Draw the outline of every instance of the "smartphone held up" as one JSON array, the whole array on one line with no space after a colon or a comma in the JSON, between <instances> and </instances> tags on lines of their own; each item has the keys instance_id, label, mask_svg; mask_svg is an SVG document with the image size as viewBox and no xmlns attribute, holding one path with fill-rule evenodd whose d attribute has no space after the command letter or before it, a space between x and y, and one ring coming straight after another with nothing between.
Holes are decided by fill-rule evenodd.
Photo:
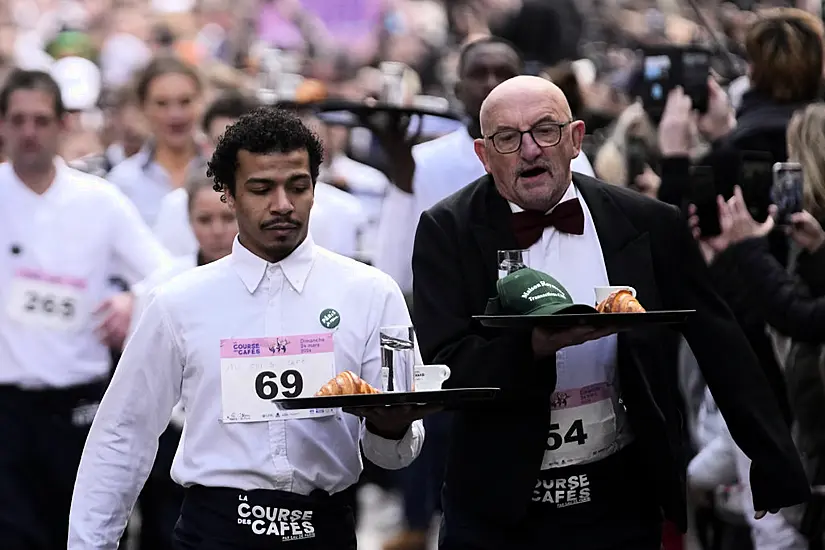
<instances>
[{"instance_id":1,"label":"smartphone held up","mask_svg":"<svg viewBox=\"0 0 825 550\"><path fill-rule=\"evenodd\" d=\"M695 213L698 219L698 226L702 236L706 238L721 235L717 198L719 194L716 187L714 169L709 166L692 166L690 173L690 180L689 199L696 209Z\"/></svg>"},{"instance_id":2,"label":"smartphone held up","mask_svg":"<svg viewBox=\"0 0 825 550\"><path fill-rule=\"evenodd\" d=\"M802 166L798 163L792 162L778 162L773 165L773 184L771 190L771 201L777 208L776 221L778 225L791 225L791 215L803 211L803 188L804 182Z\"/></svg>"},{"instance_id":3,"label":"smartphone held up","mask_svg":"<svg viewBox=\"0 0 825 550\"><path fill-rule=\"evenodd\" d=\"M709 93L707 84L710 73L711 53L707 50L699 47L665 46L645 47L642 53L642 63L640 79L638 83L637 94L642 100L646 112L656 122L660 121L670 91L679 85L691 99L694 108L700 112L706 112L708 107Z\"/></svg>"}]
</instances>

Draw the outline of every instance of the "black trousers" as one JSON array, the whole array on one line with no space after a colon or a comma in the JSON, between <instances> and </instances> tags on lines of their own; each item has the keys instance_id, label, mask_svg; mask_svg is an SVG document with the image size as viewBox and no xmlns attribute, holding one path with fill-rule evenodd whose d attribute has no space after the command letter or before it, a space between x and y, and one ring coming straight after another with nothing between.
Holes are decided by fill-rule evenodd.
<instances>
[{"instance_id":1,"label":"black trousers","mask_svg":"<svg viewBox=\"0 0 825 550\"><path fill-rule=\"evenodd\" d=\"M100 383L59 390L25 391L14 387L0 386L0 548L18 550L64 550L67 545L69 511L77 470L94 413L104 390L104 385Z\"/></svg>"},{"instance_id":2,"label":"black trousers","mask_svg":"<svg viewBox=\"0 0 825 550\"><path fill-rule=\"evenodd\" d=\"M140 550L174 550L173 532L181 511L184 489L172 480L170 474L171 465L180 440L181 433L179 429L170 425L160 438L158 452L151 473L144 486L138 501L141 517L141 525L138 546Z\"/></svg>"},{"instance_id":3,"label":"black trousers","mask_svg":"<svg viewBox=\"0 0 825 550\"><path fill-rule=\"evenodd\" d=\"M424 422L426 437L420 454L410 466L397 471L398 477L404 500L404 511L408 529L419 531L428 531L435 513L441 509L440 494L443 483L452 416L450 412L443 412L425 417Z\"/></svg>"}]
</instances>

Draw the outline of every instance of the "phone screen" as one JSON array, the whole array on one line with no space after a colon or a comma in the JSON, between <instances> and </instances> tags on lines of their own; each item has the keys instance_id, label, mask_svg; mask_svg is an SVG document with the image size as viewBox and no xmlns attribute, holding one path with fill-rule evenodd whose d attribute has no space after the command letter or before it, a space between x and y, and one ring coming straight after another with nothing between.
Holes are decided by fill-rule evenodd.
<instances>
[{"instance_id":1,"label":"phone screen","mask_svg":"<svg viewBox=\"0 0 825 550\"><path fill-rule=\"evenodd\" d=\"M672 69L672 62L669 55L663 54L661 55L648 56L644 57L643 78L644 82L645 102L650 106L660 106L663 108L667 98Z\"/></svg>"},{"instance_id":2,"label":"phone screen","mask_svg":"<svg viewBox=\"0 0 825 550\"><path fill-rule=\"evenodd\" d=\"M721 234L721 229L719 222L717 199L717 192L714 181L714 169L710 166L693 166L690 172L690 202L695 205L701 233L703 237L711 237Z\"/></svg>"},{"instance_id":3,"label":"phone screen","mask_svg":"<svg viewBox=\"0 0 825 550\"><path fill-rule=\"evenodd\" d=\"M787 162L789 163L776 163L773 168L773 183L770 196L772 202L777 208L777 223L781 225L790 225L790 215L802 211L803 195L803 172L800 164Z\"/></svg>"},{"instance_id":4,"label":"phone screen","mask_svg":"<svg viewBox=\"0 0 825 550\"><path fill-rule=\"evenodd\" d=\"M768 216L768 208L771 202L771 192L773 181L772 169L773 161L771 156L767 154L767 158L751 158L744 156L741 162L739 185L742 188L745 202L752 217L760 223L765 221Z\"/></svg>"},{"instance_id":5,"label":"phone screen","mask_svg":"<svg viewBox=\"0 0 825 550\"><path fill-rule=\"evenodd\" d=\"M710 64L710 58L709 54L699 51L683 52L682 59L682 82L680 83L691 98L693 104L693 108L701 112L706 112L708 107L708 87L707 83L709 74Z\"/></svg>"}]
</instances>

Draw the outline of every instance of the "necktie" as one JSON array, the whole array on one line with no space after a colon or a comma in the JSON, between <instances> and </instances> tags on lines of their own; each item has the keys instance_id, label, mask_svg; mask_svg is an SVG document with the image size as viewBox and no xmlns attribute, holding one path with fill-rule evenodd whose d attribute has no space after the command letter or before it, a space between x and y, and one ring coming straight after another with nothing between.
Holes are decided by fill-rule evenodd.
<instances>
[{"instance_id":1,"label":"necktie","mask_svg":"<svg viewBox=\"0 0 825 550\"><path fill-rule=\"evenodd\" d=\"M578 235L584 234L584 215L579 199L571 199L558 204L550 213L544 214L534 211L526 211L514 213L512 217L512 223L518 244L523 249L527 249L538 241L546 227L554 227L561 232Z\"/></svg>"}]
</instances>

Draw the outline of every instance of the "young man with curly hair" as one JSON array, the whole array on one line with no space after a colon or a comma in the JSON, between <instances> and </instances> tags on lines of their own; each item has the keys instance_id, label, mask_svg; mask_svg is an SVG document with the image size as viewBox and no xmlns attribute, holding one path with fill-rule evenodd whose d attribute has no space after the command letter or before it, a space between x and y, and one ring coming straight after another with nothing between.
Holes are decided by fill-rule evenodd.
<instances>
[{"instance_id":1,"label":"young man with curly hair","mask_svg":"<svg viewBox=\"0 0 825 550\"><path fill-rule=\"evenodd\" d=\"M351 550L357 547L352 509L352 488L362 471L359 444L370 461L389 470L405 467L418 455L425 434L416 412L366 413L366 430L360 418L335 409L284 412L270 402L275 395L312 396L330 377L347 370L380 388L380 327L412 324L402 294L389 275L316 246L307 230L323 151L320 141L297 117L282 110L262 108L240 118L220 139L208 168L216 188L236 214L239 233L229 256L185 273L157 288L137 325L91 429L78 474L70 519L70 550L114 550L154 458L159 439L178 400L184 409L185 425L172 470L173 480L185 487L185 498L174 534L177 548L221 550L277 548ZM283 365L296 347L301 348L289 367Z\"/></svg>"}]
</instances>

